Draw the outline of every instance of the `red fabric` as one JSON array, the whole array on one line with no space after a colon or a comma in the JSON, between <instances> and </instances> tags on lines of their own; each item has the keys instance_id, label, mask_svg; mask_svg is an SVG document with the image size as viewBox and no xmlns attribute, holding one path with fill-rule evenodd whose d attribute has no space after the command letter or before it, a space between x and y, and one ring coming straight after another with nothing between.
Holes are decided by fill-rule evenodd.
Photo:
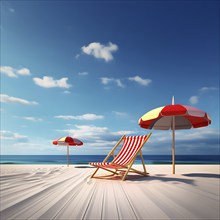
<instances>
[{"instance_id":1,"label":"red fabric","mask_svg":"<svg viewBox=\"0 0 220 220\"><path fill-rule=\"evenodd\" d=\"M160 114L163 116L178 116L185 115L187 113L187 109L184 106L176 104L177 105L168 105L163 108Z\"/></svg>"},{"instance_id":2,"label":"red fabric","mask_svg":"<svg viewBox=\"0 0 220 220\"><path fill-rule=\"evenodd\" d=\"M94 163L90 163L90 165L101 168L112 169L117 169L124 168L122 166L115 164L114 164L107 162L104 163L100 162L92 162Z\"/></svg>"},{"instance_id":3,"label":"red fabric","mask_svg":"<svg viewBox=\"0 0 220 220\"><path fill-rule=\"evenodd\" d=\"M197 128L207 126L210 124L211 124L211 122L208 118L204 117L199 117L189 116L185 116L191 123L193 128Z\"/></svg>"},{"instance_id":4,"label":"red fabric","mask_svg":"<svg viewBox=\"0 0 220 220\"><path fill-rule=\"evenodd\" d=\"M156 120L155 119L149 120L148 121L144 121L141 119L140 118L139 125L141 127L147 129L151 129L151 127L152 123Z\"/></svg>"}]
</instances>

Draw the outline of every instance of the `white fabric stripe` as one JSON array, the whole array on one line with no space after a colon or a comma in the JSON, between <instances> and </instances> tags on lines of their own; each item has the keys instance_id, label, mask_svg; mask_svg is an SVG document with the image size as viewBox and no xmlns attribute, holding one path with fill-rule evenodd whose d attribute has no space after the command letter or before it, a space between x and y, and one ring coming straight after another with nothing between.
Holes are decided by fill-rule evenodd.
<instances>
[{"instance_id":1,"label":"white fabric stripe","mask_svg":"<svg viewBox=\"0 0 220 220\"><path fill-rule=\"evenodd\" d=\"M138 142L134 150L133 149L133 153L132 151L129 157L126 161L123 162L126 164L128 164L131 160L131 159L139 149L143 142L144 137L140 137L138 140Z\"/></svg>"},{"instance_id":2,"label":"white fabric stripe","mask_svg":"<svg viewBox=\"0 0 220 220\"><path fill-rule=\"evenodd\" d=\"M125 156L126 158L127 153L130 149L132 145L133 140L132 137L126 137L126 143L123 148L119 153L116 161L114 161L115 163L120 164L121 164L121 160L122 162Z\"/></svg>"},{"instance_id":3,"label":"white fabric stripe","mask_svg":"<svg viewBox=\"0 0 220 220\"><path fill-rule=\"evenodd\" d=\"M62 137L60 138L56 141L65 142L66 138L67 137Z\"/></svg>"},{"instance_id":4,"label":"white fabric stripe","mask_svg":"<svg viewBox=\"0 0 220 220\"><path fill-rule=\"evenodd\" d=\"M104 162L106 163L100 162L94 162L90 163L91 165L96 166L105 166L111 164L108 162Z\"/></svg>"},{"instance_id":5,"label":"white fabric stripe","mask_svg":"<svg viewBox=\"0 0 220 220\"><path fill-rule=\"evenodd\" d=\"M119 164L124 164L122 165L126 164L126 162L130 159L133 154L133 152L135 152L138 146L139 142L139 138L132 138L132 141L130 145L129 150L128 148L125 156L122 161L121 160Z\"/></svg>"},{"instance_id":6,"label":"white fabric stripe","mask_svg":"<svg viewBox=\"0 0 220 220\"><path fill-rule=\"evenodd\" d=\"M126 149L130 141L129 137L126 137L123 145L121 149L116 157L113 161L113 163L114 163L118 164L120 160L124 155L126 151Z\"/></svg>"},{"instance_id":7,"label":"white fabric stripe","mask_svg":"<svg viewBox=\"0 0 220 220\"><path fill-rule=\"evenodd\" d=\"M121 165L125 165L129 162L130 162L131 157L135 154L143 142L143 140L147 137L145 136L128 136L130 137L126 137L126 143L121 150L118 155L113 162ZM128 145L129 143L129 147Z\"/></svg>"},{"instance_id":8,"label":"white fabric stripe","mask_svg":"<svg viewBox=\"0 0 220 220\"><path fill-rule=\"evenodd\" d=\"M140 137L142 138L136 138L136 143L135 141L134 146L135 146L132 151L129 152L129 153L123 162L123 164L125 164L129 163L131 159L138 150L142 143L142 139L144 138Z\"/></svg>"}]
</instances>

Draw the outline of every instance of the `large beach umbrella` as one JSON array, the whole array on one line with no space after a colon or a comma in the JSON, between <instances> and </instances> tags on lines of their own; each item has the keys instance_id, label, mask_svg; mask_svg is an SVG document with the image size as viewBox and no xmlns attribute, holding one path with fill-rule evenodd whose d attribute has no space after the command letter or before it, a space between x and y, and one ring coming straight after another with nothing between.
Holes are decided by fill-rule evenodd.
<instances>
[{"instance_id":1,"label":"large beach umbrella","mask_svg":"<svg viewBox=\"0 0 220 220\"><path fill-rule=\"evenodd\" d=\"M174 96L172 100L172 105L163 106L152 110L143 115L139 120L139 123L140 127L147 129L163 130L167 130L171 129L172 131L172 156L173 174L175 174L175 130L186 129L196 128L208 126L211 122L209 115L205 112L199 109L189 106L182 105L178 104L174 104Z\"/></svg>"},{"instance_id":2,"label":"large beach umbrella","mask_svg":"<svg viewBox=\"0 0 220 220\"><path fill-rule=\"evenodd\" d=\"M69 146L79 146L83 145L83 142L75 138L69 137L70 136L66 136L64 137L59 138L51 143L55 144L53 145L67 146L67 166L69 166Z\"/></svg>"}]
</instances>

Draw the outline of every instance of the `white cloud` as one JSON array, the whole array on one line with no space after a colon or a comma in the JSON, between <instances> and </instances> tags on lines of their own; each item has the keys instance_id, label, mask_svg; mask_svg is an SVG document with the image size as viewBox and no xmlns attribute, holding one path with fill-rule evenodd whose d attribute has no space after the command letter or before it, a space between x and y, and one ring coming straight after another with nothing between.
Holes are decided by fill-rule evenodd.
<instances>
[{"instance_id":1,"label":"white cloud","mask_svg":"<svg viewBox=\"0 0 220 220\"><path fill-rule=\"evenodd\" d=\"M3 130L1 130L0 133L0 139L3 140L9 140L20 141L27 142L28 141L28 137L20 134L9 131Z\"/></svg>"},{"instance_id":2,"label":"white cloud","mask_svg":"<svg viewBox=\"0 0 220 220\"><path fill-rule=\"evenodd\" d=\"M105 85L107 85L111 83L115 83L118 87L125 88L125 85L122 83L120 79L117 79L105 77L101 77L100 80L101 78L101 83Z\"/></svg>"},{"instance_id":3,"label":"white cloud","mask_svg":"<svg viewBox=\"0 0 220 220\"><path fill-rule=\"evenodd\" d=\"M9 96L5 94L0 94L0 101L6 103L18 103L24 105L37 105L38 103L34 101L27 101L27 100L15 97Z\"/></svg>"},{"instance_id":4,"label":"white cloud","mask_svg":"<svg viewBox=\"0 0 220 220\"><path fill-rule=\"evenodd\" d=\"M127 135L133 135L137 132L126 130L120 130L122 131L111 132L110 134L114 136L121 136L126 134Z\"/></svg>"},{"instance_id":5,"label":"white cloud","mask_svg":"<svg viewBox=\"0 0 220 220\"><path fill-rule=\"evenodd\" d=\"M103 59L107 62L113 60L113 58L112 53L118 50L118 46L117 45L110 42L106 45L104 45L98 42L92 42L94 43L90 43L88 46L84 46L81 48L82 50L85 54L94 56L96 58Z\"/></svg>"},{"instance_id":6,"label":"white cloud","mask_svg":"<svg viewBox=\"0 0 220 220\"><path fill-rule=\"evenodd\" d=\"M7 75L9 77L17 77L17 75L12 67L8 66L1 66L0 68L0 72L3 74Z\"/></svg>"},{"instance_id":7,"label":"white cloud","mask_svg":"<svg viewBox=\"0 0 220 220\"><path fill-rule=\"evenodd\" d=\"M190 103L192 104L196 104L200 101L199 100L198 96L191 96L189 100Z\"/></svg>"},{"instance_id":8,"label":"white cloud","mask_svg":"<svg viewBox=\"0 0 220 220\"><path fill-rule=\"evenodd\" d=\"M30 117L26 116L28 117L22 117L22 119L34 122L38 122L43 121L41 118L32 117L28 116Z\"/></svg>"},{"instance_id":9,"label":"white cloud","mask_svg":"<svg viewBox=\"0 0 220 220\"><path fill-rule=\"evenodd\" d=\"M105 85L106 85L113 81L113 79L112 78L102 77L103 78L99 78L101 79L101 83Z\"/></svg>"},{"instance_id":10,"label":"white cloud","mask_svg":"<svg viewBox=\"0 0 220 220\"><path fill-rule=\"evenodd\" d=\"M9 8L9 11L12 13L16 12L15 11L15 9L11 8Z\"/></svg>"},{"instance_id":11,"label":"white cloud","mask_svg":"<svg viewBox=\"0 0 220 220\"><path fill-rule=\"evenodd\" d=\"M71 92L67 90L66 90L62 93L67 94L71 94Z\"/></svg>"},{"instance_id":12,"label":"white cloud","mask_svg":"<svg viewBox=\"0 0 220 220\"><path fill-rule=\"evenodd\" d=\"M104 85L108 85L112 83L116 84L118 87L125 88L125 85L123 84L121 79L118 79L106 77L101 77L100 80L101 78L101 83ZM141 85L146 86L147 86L153 81L149 79L143 79L139 76L135 76L133 77L129 77L128 80L136 82Z\"/></svg>"},{"instance_id":13,"label":"white cloud","mask_svg":"<svg viewBox=\"0 0 220 220\"><path fill-rule=\"evenodd\" d=\"M88 72L79 72L78 75L81 76L85 76L89 74Z\"/></svg>"},{"instance_id":14,"label":"white cloud","mask_svg":"<svg viewBox=\"0 0 220 220\"><path fill-rule=\"evenodd\" d=\"M128 113L124 112L112 111L116 116L121 117L127 117L128 115Z\"/></svg>"},{"instance_id":15,"label":"white cloud","mask_svg":"<svg viewBox=\"0 0 220 220\"><path fill-rule=\"evenodd\" d=\"M118 87L124 88L125 87L124 84L123 85L120 79L116 79L113 81L115 81Z\"/></svg>"},{"instance_id":16,"label":"white cloud","mask_svg":"<svg viewBox=\"0 0 220 220\"><path fill-rule=\"evenodd\" d=\"M0 68L0 72L3 74L8 75L6 76L15 78L19 76L17 75L21 75L26 76L31 75L31 73L29 69L27 68L16 69L10 66L1 66Z\"/></svg>"},{"instance_id":17,"label":"white cloud","mask_svg":"<svg viewBox=\"0 0 220 220\"><path fill-rule=\"evenodd\" d=\"M71 85L67 83L68 78L65 77L58 80L53 79L53 77L45 76L41 79L42 78L33 78L33 80L35 83L37 85L41 87L48 88L52 88L56 87L68 89L72 86Z\"/></svg>"},{"instance_id":18,"label":"white cloud","mask_svg":"<svg viewBox=\"0 0 220 220\"><path fill-rule=\"evenodd\" d=\"M198 90L201 92L205 92L218 90L218 88L214 87L202 87L202 88Z\"/></svg>"},{"instance_id":19,"label":"white cloud","mask_svg":"<svg viewBox=\"0 0 220 220\"><path fill-rule=\"evenodd\" d=\"M145 86L147 86L153 81L149 79L144 79L137 75L133 77L131 77L127 78L131 81L137 82L139 84Z\"/></svg>"},{"instance_id":20,"label":"white cloud","mask_svg":"<svg viewBox=\"0 0 220 220\"><path fill-rule=\"evenodd\" d=\"M88 113L87 114L75 116L69 115L63 115L55 116L55 118L58 118L66 120L86 120L90 121L99 119L103 119L104 117L103 115L99 115Z\"/></svg>"},{"instance_id":21,"label":"white cloud","mask_svg":"<svg viewBox=\"0 0 220 220\"><path fill-rule=\"evenodd\" d=\"M80 54L77 54L75 57L75 59L78 59L80 56Z\"/></svg>"},{"instance_id":22,"label":"white cloud","mask_svg":"<svg viewBox=\"0 0 220 220\"><path fill-rule=\"evenodd\" d=\"M92 125L75 125L76 129L65 130L74 136L78 137L76 138L90 139L100 139L100 135L101 136L109 132L107 127L99 127Z\"/></svg>"},{"instance_id":23,"label":"white cloud","mask_svg":"<svg viewBox=\"0 0 220 220\"><path fill-rule=\"evenodd\" d=\"M25 68L24 68L17 70L17 74L22 75L30 75L31 74L29 69Z\"/></svg>"}]
</instances>

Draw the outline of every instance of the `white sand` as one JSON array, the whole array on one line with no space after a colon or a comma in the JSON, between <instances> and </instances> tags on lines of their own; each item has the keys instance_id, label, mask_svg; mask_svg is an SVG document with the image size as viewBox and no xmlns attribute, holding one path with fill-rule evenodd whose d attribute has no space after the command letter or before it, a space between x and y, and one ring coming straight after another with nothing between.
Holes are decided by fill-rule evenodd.
<instances>
[{"instance_id":1,"label":"white sand","mask_svg":"<svg viewBox=\"0 0 220 220\"><path fill-rule=\"evenodd\" d=\"M66 219L94 219L92 220L101 219L166 219L219 219L220 205L219 195L220 187L220 165L176 165L176 175L171 174L172 169L170 165L150 165L146 167L150 174L146 177L131 175L124 182L115 178L106 180L100 179L87 179L95 169L85 165L71 165L69 168L63 165L2 165L0 180L1 185L0 192L0 219ZM136 164L136 168L141 170L141 166Z\"/></svg>"}]
</instances>

